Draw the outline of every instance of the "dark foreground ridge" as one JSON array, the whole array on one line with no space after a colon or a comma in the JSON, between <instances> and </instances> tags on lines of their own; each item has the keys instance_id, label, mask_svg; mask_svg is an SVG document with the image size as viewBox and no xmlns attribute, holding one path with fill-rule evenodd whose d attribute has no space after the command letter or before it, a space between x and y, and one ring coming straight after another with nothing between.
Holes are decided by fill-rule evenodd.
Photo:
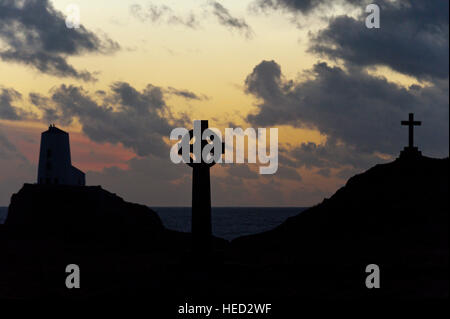
<instances>
[{"instance_id":1,"label":"dark foreground ridge","mask_svg":"<svg viewBox=\"0 0 450 319\"><path fill-rule=\"evenodd\" d=\"M121 198L97 186L84 187L63 185L29 184L25 184L20 191L12 196L7 219L5 225L19 231L25 229L32 231L34 235L45 236L62 236L70 239L70 235L91 237L97 239L102 235L110 234L115 236L138 234L149 236L155 236L161 233L164 228L158 215L146 206L126 202Z\"/></svg>"},{"instance_id":2,"label":"dark foreground ridge","mask_svg":"<svg viewBox=\"0 0 450 319\"><path fill-rule=\"evenodd\" d=\"M429 252L429 258L440 249L446 249L448 245L448 194L449 160L421 157L414 159L400 159L390 163L377 165L365 172L349 179L345 186L338 190L332 197L294 217L289 218L286 222L274 229L265 233L237 238L232 243L234 248L255 251L279 251L280 249L294 257L292 249L308 251L312 244L317 255L310 262L335 256L373 260L386 259L391 260L401 259L400 255L417 252L419 248ZM321 250L317 251L318 245L322 245ZM305 258L297 254L300 260ZM413 247L413 251L406 251Z\"/></svg>"},{"instance_id":3,"label":"dark foreground ridge","mask_svg":"<svg viewBox=\"0 0 450 319\"><path fill-rule=\"evenodd\" d=\"M210 256L195 256L190 252L191 242L190 234L180 233L165 229L156 213L144 206L125 202L121 198L98 187L43 185L26 185L12 198L7 221L0 229L0 297L55 297L88 298L119 296L138 297L155 296L183 300L195 296L207 296L225 303L226 297L243 298L251 296L269 302L274 298L404 298L447 298L449 286L448 275L448 176L449 159L435 159L418 156L405 156L393 162L376 166L352 178L330 198L292 218L273 230L265 233L238 238L230 243L216 238L213 245L214 251ZM65 267L69 264L79 264L82 275L81 288L69 290L65 285ZM370 264L378 264L381 272L381 289L366 289L366 268Z\"/></svg>"},{"instance_id":4,"label":"dark foreground ridge","mask_svg":"<svg viewBox=\"0 0 450 319\"><path fill-rule=\"evenodd\" d=\"M323 283L327 280L338 285L335 292L351 297L359 292L361 297L370 293L362 284L366 276L365 265L377 264L383 273L382 288L375 293L387 297L448 297L449 283L448 279L449 243L448 239L449 189L448 183L449 173L449 159L435 159L422 156L403 156L393 162L376 166L363 173L350 178L345 186L338 190L332 197L294 217L289 218L286 222L273 230L260 234L238 238L232 241L232 249L235 255L249 263L257 263L263 255L266 263L295 265L308 272L304 278L305 272L293 270L294 285L301 283L305 289L305 282L310 282ZM311 293L324 291L328 288L313 283L310 288ZM293 292L299 288L292 286Z\"/></svg>"},{"instance_id":5,"label":"dark foreground ridge","mask_svg":"<svg viewBox=\"0 0 450 319\"><path fill-rule=\"evenodd\" d=\"M174 248L178 250L188 250L190 246L190 234L173 231L165 228L156 212L146 206L127 202L118 196L103 189L99 186L82 186L31 184L25 184L20 191L12 196L11 203L8 209L8 215L2 233L9 238L15 238L35 240L57 241L65 245L86 249L105 249L134 251L138 250L147 251ZM221 243L225 240L216 240Z\"/></svg>"}]
</instances>

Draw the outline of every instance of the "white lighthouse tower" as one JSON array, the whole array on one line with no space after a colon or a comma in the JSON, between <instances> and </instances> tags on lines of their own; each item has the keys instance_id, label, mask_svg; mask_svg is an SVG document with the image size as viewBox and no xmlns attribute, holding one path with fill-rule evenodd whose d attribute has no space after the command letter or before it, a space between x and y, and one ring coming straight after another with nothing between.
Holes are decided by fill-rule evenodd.
<instances>
[{"instance_id":1,"label":"white lighthouse tower","mask_svg":"<svg viewBox=\"0 0 450 319\"><path fill-rule=\"evenodd\" d=\"M55 184L68 185L85 186L85 174L71 164L71 159L69 139L69 134L63 130L59 129L54 125L50 125L49 129L41 134L41 140L39 162L37 184Z\"/></svg>"}]
</instances>

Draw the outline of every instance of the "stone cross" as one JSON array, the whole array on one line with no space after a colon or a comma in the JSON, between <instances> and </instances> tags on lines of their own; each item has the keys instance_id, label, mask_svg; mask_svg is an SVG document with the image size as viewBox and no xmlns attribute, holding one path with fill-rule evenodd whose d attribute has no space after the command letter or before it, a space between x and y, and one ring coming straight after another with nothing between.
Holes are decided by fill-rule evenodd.
<instances>
[{"instance_id":1,"label":"stone cross","mask_svg":"<svg viewBox=\"0 0 450 319\"><path fill-rule=\"evenodd\" d=\"M198 253L206 253L211 250L212 229L211 216L211 200L210 177L210 168L217 163L214 160L209 163L205 162L202 156L194 159L195 154L194 150L197 149L202 153L204 148L209 142L202 138L197 138L194 133L196 126L194 121L194 130L190 130L188 134L184 137L189 139L189 151L192 155L186 164L193 168L192 189L192 238L193 250ZM203 136L204 131L208 128L208 120L200 120L200 136ZM225 153L225 146L223 142L220 156ZM221 138L216 135L210 136L211 142L216 138ZM183 150L182 146L180 145L178 154L182 154ZM194 139L193 144L190 143Z\"/></svg>"},{"instance_id":2,"label":"stone cross","mask_svg":"<svg viewBox=\"0 0 450 319\"><path fill-rule=\"evenodd\" d=\"M414 126L419 126L421 125L421 121L414 121L414 115L413 113L409 113L409 120L407 121L401 121L401 125L409 126L409 143L408 147L412 149L414 146Z\"/></svg>"}]
</instances>

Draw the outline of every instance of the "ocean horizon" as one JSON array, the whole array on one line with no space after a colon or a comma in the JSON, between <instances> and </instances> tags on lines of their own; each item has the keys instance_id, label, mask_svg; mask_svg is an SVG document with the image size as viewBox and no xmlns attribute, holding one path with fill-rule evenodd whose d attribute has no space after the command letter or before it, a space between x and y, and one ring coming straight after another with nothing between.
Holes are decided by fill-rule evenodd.
<instances>
[{"instance_id":1,"label":"ocean horizon","mask_svg":"<svg viewBox=\"0 0 450 319\"><path fill-rule=\"evenodd\" d=\"M213 235L222 238L229 240L242 236L259 233L270 230L282 224L288 218L299 214L308 207L212 207L212 227ZM149 207L157 212L166 228L178 231L186 232L190 232L191 228L191 207L155 207ZM8 207L0 207L0 225L6 220Z\"/></svg>"}]
</instances>

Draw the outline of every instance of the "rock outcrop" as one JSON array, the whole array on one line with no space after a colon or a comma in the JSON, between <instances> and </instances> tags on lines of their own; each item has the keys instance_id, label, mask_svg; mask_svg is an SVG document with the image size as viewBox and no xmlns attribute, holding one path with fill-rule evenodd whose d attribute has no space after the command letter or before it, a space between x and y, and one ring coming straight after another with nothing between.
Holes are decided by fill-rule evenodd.
<instances>
[{"instance_id":1,"label":"rock outcrop","mask_svg":"<svg viewBox=\"0 0 450 319\"><path fill-rule=\"evenodd\" d=\"M165 229L156 213L144 206L128 203L99 187L83 187L40 185L26 185L12 198L7 223L0 228L0 296L13 297L68 297L145 296L154 295L184 300L188 297L201 296L218 297L221 303L224 297L250 297L294 299L293 304L303 298L448 298L448 269L449 159L433 159L418 155L399 158L391 163L378 165L352 178L330 198L288 220L272 231L236 239L231 244L219 239L214 240L215 254L202 259L189 254L191 235ZM83 290L67 290L64 285L65 267L71 263L79 264L83 273ZM381 272L381 289L366 289L366 267L369 263L379 265Z\"/></svg>"},{"instance_id":2,"label":"rock outcrop","mask_svg":"<svg viewBox=\"0 0 450 319\"><path fill-rule=\"evenodd\" d=\"M18 236L19 234L37 238L57 238L76 243L91 240L109 242L122 242L134 239L153 243L165 230L159 217L155 212L143 205L128 203L118 196L107 191L98 186L87 187L79 186L53 185L25 184L21 190L12 196L5 227Z\"/></svg>"},{"instance_id":3,"label":"rock outcrop","mask_svg":"<svg viewBox=\"0 0 450 319\"><path fill-rule=\"evenodd\" d=\"M365 172L349 179L346 185L337 191L332 197L288 220L277 228L264 233L238 238L232 241L232 255L238 260L252 264L290 265L296 268L290 275L292 283L294 278L298 278L300 272L307 273L307 277L302 277L296 289L312 294L325 281L337 286L335 293L363 296L369 292L364 283L366 265L377 264L384 272L384 287L381 291L384 296L399 297L448 296L448 279L449 243L448 239L449 191L449 159L434 159L420 156L397 159L390 163L377 165ZM352 283L356 285L349 289Z\"/></svg>"}]
</instances>

